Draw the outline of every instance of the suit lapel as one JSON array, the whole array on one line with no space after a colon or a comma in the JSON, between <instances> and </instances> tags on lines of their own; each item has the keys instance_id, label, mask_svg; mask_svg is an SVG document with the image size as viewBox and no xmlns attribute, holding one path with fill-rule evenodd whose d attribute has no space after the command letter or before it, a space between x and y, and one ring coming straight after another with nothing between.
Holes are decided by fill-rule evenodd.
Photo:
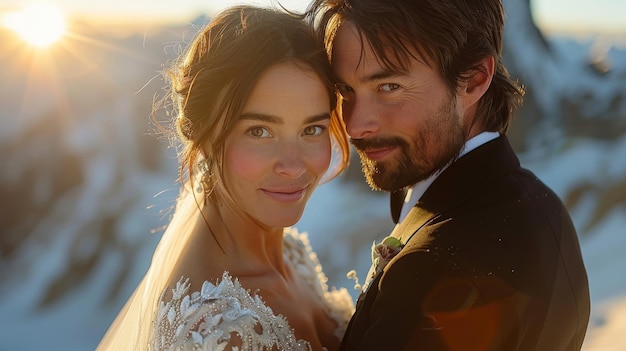
<instances>
[{"instance_id":1,"label":"suit lapel","mask_svg":"<svg viewBox=\"0 0 626 351\"><path fill-rule=\"evenodd\" d=\"M416 232L429 221L437 215L425 208L415 205L409 212L402 222L397 224L392 231L390 235L399 238L402 243L406 244L412 235Z\"/></svg>"},{"instance_id":2,"label":"suit lapel","mask_svg":"<svg viewBox=\"0 0 626 351\"><path fill-rule=\"evenodd\" d=\"M410 211L403 221L395 226L391 235L398 237L405 245L415 233L427 223L441 214L459 206L464 203L479 190L484 188L486 183L507 173L517 170L519 166L519 162L512 149L506 136L500 136L464 156L450 165L434 182ZM392 213L394 213L394 201L397 207L397 194L391 193ZM400 210L397 210L399 218Z\"/></svg>"}]
</instances>

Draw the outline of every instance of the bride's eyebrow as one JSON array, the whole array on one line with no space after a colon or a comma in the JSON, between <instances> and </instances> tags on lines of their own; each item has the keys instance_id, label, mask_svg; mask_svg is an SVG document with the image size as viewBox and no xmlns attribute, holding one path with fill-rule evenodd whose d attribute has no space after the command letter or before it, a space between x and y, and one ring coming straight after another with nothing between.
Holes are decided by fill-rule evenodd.
<instances>
[{"instance_id":1,"label":"bride's eyebrow","mask_svg":"<svg viewBox=\"0 0 626 351\"><path fill-rule=\"evenodd\" d=\"M312 116L308 118L305 120L305 124L307 124L330 119L330 114L328 113L323 113L323 114Z\"/></svg>"},{"instance_id":2,"label":"bride's eyebrow","mask_svg":"<svg viewBox=\"0 0 626 351\"><path fill-rule=\"evenodd\" d=\"M284 124L283 118L275 116L258 113L246 113L240 115L239 120L245 120L258 121L270 123L275 124ZM312 116L307 118L304 122L304 124L308 124L324 120L330 119L330 113L323 113L321 114Z\"/></svg>"},{"instance_id":3,"label":"bride's eyebrow","mask_svg":"<svg viewBox=\"0 0 626 351\"><path fill-rule=\"evenodd\" d=\"M262 114L258 113L247 113L239 115L239 120L245 120L258 121L270 123L275 124L284 124L284 122L282 118L271 115Z\"/></svg>"}]
</instances>

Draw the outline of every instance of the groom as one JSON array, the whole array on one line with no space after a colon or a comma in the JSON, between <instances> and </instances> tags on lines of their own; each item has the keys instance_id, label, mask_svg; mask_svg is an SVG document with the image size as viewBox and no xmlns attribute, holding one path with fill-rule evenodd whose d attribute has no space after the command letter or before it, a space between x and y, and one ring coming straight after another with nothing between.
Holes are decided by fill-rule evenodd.
<instances>
[{"instance_id":1,"label":"groom","mask_svg":"<svg viewBox=\"0 0 626 351\"><path fill-rule=\"evenodd\" d=\"M396 226L386 244L402 248L383 268L384 259L357 304L357 308L342 342L342 350L546 350L580 350L588 323L590 307L587 277L575 229L565 208L557 196L530 172L522 168L505 135L512 115L524 93L510 78L501 60L504 12L500 0L317 0L311 9L319 15L341 96L343 117L370 187L391 192L391 207ZM399 250L378 246L388 256Z\"/></svg>"}]
</instances>

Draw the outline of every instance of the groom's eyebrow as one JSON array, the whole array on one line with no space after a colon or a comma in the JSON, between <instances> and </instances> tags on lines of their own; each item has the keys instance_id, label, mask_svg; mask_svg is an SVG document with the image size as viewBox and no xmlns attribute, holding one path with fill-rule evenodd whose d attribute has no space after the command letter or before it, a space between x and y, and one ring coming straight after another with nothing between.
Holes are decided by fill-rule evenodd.
<instances>
[{"instance_id":1,"label":"groom's eyebrow","mask_svg":"<svg viewBox=\"0 0 626 351\"><path fill-rule=\"evenodd\" d=\"M365 83L375 81L391 78L396 77L401 75L400 73L388 70L381 70L383 71L375 72L360 79L360 80Z\"/></svg>"},{"instance_id":2,"label":"groom's eyebrow","mask_svg":"<svg viewBox=\"0 0 626 351\"><path fill-rule=\"evenodd\" d=\"M379 71L377 71L358 78L359 83L367 83L393 78L404 76L407 73L400 71L396 71L388 69L382 69ZM349 84L346 84L339 76L335 74L334 76L335 84L340 85L349 86Z\"/></svg>"}]
</instances>

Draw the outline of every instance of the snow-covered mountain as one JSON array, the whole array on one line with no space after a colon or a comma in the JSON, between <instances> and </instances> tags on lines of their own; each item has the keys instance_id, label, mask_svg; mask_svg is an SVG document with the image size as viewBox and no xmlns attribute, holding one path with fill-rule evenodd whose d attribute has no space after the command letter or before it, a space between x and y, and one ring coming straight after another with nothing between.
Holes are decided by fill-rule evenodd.
<instances>
[{"instance_id":1,"label":"snow-covered mountain","mask_svg":"<svg viewBox=\"0 0 626 351\"><path fill-rule=\"evenodd\" d=\"M154 134L149 121L154 94L161 95L163 83L157 73L174 56L188 32L188 25L146 28L129 34L109 28L75 27L64 44L46 53L26 49L8 32L0 31L0 121L0 159L3 168L0 174L0 350L92 350L147 268L177 192L175 152ZM579 232L590 279L593 314L585 350L623 350L626 344L618 333L624 330L626 309L626 259L622 252L626 242L626 50L606 43L565 37L545 37L533 24L527 0L507 0L506 63L527 89L527 99L509 133L526 167L535 172L562 197L570 209ZM371 192L362 181L357 158L346 175L319 188L298 227L308 233L332 285L351 288L353 283L344 274L354 268L363 279L369 266L369 245L392 229L385 194Z\"/></svg>"}]
</instances>

